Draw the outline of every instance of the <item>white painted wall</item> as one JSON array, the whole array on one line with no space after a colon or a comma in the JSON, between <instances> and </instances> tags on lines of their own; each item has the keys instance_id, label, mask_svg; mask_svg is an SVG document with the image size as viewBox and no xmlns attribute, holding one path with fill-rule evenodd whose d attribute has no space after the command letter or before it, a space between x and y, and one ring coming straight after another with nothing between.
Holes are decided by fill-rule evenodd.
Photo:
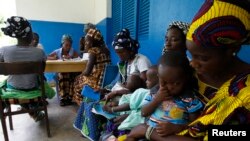
<instances>
[{"instance_id":1,"label":"white painted wall","mask_svg":"<svg viewBox=\"0 0 250 141\"><path fill-rule=\"evenodd\" d=\"M111 4L112 0L0 0L0 17L3 16L5 20L11 16L16 16L14 15L22 16L30 20L45 21L60 22L73 23L77 23L84 24L89 22L97 24L104 19L111 16ZM7 36L2 36L0 39L0 46L4 45L15 44L16 40ZM0 25L1 27L6 25Z\"/></svg>"},{"instance_id":2,"label":"white painted wall","mask_svg":"<svg viewBox=\"0 0 250 141\"><path fill-rule=\"evenodd\" d=\"M3 18L4 20L4 21L8 18L14 15L16 15L16 7L15 0L0 0L0 18ZM14 38L12 38L8 36L4 36L1 30L0 31L0 47L7 45L11 45L16 44L17 40ZM7 26L4 24L0 24L0 28Z\"/></svg>"},{"instance_id":3,"label":"white painted wall","mask_svg":"<svg viewBox=\"0 0 250 141\"><path fill-rule=\"evenodd\" d=\"M107 17L111 17L111 0L16 0L17 14L17 15L26 17L26 18L31 20L50 21L59 22L80 23L86 23L88 22L97 23ZM110 6L107 5L110 4Z\"/></svg>"},{"instance_id":4,"label":"white painted wall","mask_svg":"<svg viewBox=\"0 0 250 141\"><path fill-rule=\"evenodd\" d=\"M112 12L111 5L111 0L94 0L95 18L95 23L97 23L103 19L108 18L106 17L111 17L111 10Z\"/></svg>"},{"instance_id":5,"label":"white painted wall","mask_svg":"<svg viewBox=\"0 0 250 141\"><path fill-rule=\"evenodd\" d=\"M0 0L0 16L3 16L4 18L8 17L7 18L13 15L16 15L16 0Z\"/></svg>"}]
</instances>

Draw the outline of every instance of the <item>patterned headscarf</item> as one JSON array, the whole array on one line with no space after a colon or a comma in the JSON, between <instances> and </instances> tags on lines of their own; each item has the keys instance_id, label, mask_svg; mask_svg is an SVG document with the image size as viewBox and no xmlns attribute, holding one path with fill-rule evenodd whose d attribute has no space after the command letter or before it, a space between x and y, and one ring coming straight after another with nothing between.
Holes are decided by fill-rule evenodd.
<instances>
[{"instance_id":1,"label":"patterned headscarf","mask_svg":"<svg viewBox=\"0 0 250 141\"><path fill-rule=\"evenodd\" d=\"M5 28L1 28L1 29L5 35L7 35L11 37L20 38L25 38L29 35L33 35L30 33L32 33L32 29L30 24L25 18L17 16L13 16L9 18L8 18L6 22L4 23L6 23L6 27Z\"/></svg>"},{"instance_id":2,"label":"patterned headscarf","mask_svg":"<svg viewBox=\"0 0 250 141\"><path fill-rule=\"evenodd\" d=\"M168 27L166 32L169 32L167 31L173 27L176 27L180 29L181 31L182 29L183 34L186 35L188 31L189 27L189 24L185 22L179 21L172 21L174 22L170 23Z\"/></svg>"},{"instance_id":3,"label":"patterned headscarf","mask_svg":"<svg viewBox=\"0 0 250 141\"><path fill-rule=\"evenodd\" d=\"M235 0L206 0L206 1L201 8L194 18L191 25L187 35L187 39L195 42L198 46L207 47L238 47L242 44L246 43L250 36L250 25L249 2L246 0L241 0L240 2Z\"/></svg>"},{"instance_id":4,"label":"patterned headscarf","mask_svg":"<svg viewBox=\"0 0 250 141\"><path fill-rule=\"evenodd\" d=\"M96 29L89 29L86 35L87 36L93 38L93 40L100 41L104 40L103 39L103 37L100 31Z\"/></svg>"},{"instance_id":5,"label":"patterned headscarf","mask_svg":"<svg viewBox=\"0 0 250 141\"><path fill-rule=\"evenodd\" d=\"M138 53L139 45L138 41L134 40L130 37L130 33L128 29L125 28L123 29L118 33L117 34L114 39L112 43L112 47L113 46L115 50L124 49L132 51L136 53L136 54Z\"/></svg>"},{"instance_id":6,"label":"patterned headscarf","mask_svg":"<svg viewBox=\"0 0 250 141\"><path fill-rule=\"evenodd\" d=\"M180 29L178 30L182 31L183 34L181 35L185 43L186 38L186 34L187 34L189 28L189 24L185 22L179 21L174 21L170 23L168 27L165 35L167 35L168 31L172 28L174 27ZM166 45L166 41L165 41L163 50L162 51L162 55L166 53L168 50L167 46Z\"/></svg>"},{"instance_id":7,"label":"patterned headscarf","mask_svg":"<svg viewBox=\"0 0 250 141\"><path fill-rule=\"evenodd\" d=\"M62 37L61 41L62 45L66 40L70 42L72 45L73 41L71 35L67 34L64 34Z\"/></svg>"}]
</instances>

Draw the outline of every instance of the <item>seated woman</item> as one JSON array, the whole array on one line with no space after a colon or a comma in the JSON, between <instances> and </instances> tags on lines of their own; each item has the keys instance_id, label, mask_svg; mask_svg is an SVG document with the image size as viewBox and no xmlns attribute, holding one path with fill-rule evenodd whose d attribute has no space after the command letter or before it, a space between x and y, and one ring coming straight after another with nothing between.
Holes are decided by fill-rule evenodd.
<instances>
[{"instance_id":1,"label":"seated woman","mask_svg":"<svg viewBox=\"0 0 250 141\"><path fill-rule=\"evenodd\" d=\"M115 84L121 84L126 82L128 77L130 74L134 74L139 75L142 80L146 81L146 72L151 65L151 63L147 57L141 54L138 54L139 44L138 42L134 40L130 37L130 33L128 29L122 29L115 37L112 44L114 48L116 53L119 57L121 61L118 64L119 72L118 76L118 80L116 80L110 85L106 87L107 89L111 90L111 89L114 85ZM81 133L85 136L90 138L93 140L97 140L99 139L102 128L100 125L102 124L101 121L98 116L95 115L90 111L92 107L95 102L91 101L87 101L89 102L83 102L78 110L77 116L75 121L74 123L74 127L81 131ZM122 93L118 95L122 95L124 93ZM99 89L99 91L103 91L101 90Z\"/></svg>"},{"instance_id":2,"label":"seated woman","mask_svg":"<svg viewBox=\"0 0 250 141\"><path fill-rule=\"evenodd\" d=\"M81 94L82 89L84 85L88 85L92 88L94 89L98 89L101 87L101 83L103 79L103 77L105 66L111 63L110 54L110 52L108 48L107 48L100 31L95 29L89 29L85 37L85 50L89 55L88 63L87 64L85 69L81 74L76 77L74 84L74 92L73 99L79 106L83 100L83 98Z\"/></svg>"},{"instance_id":3,"label":"seated woman","mask_svg":"<svg viewBox=\"0 0 250 141\"><path fill-rule=\"evenodd\" d=\"M58 82L59 94L61 98L60 103L61 107L62 106L70 105L72 103L73 89L73 85L75 77L79 74L77 73L58 73L56 77L57 77ZM72 48L72 43L73 41L70 35L65 34L65 35L62 36L61 46L60 48L55 50L51 53L48 55L47 59L50 60L60 60L77 58L78 57L78 53Z\"/></svg>"},{"instance_id":4,"label":"seated woman","mask_svg":"<svg viewBox=\"0 0 250 141\"><path fill-rule=\"evenodd\" d=\"M125 83L126 82L129 75L134 74L139 75L144 82L146 82L146 72L151 65L151 63L147 57L141 54L138 54L139 44L136 40L134 40L130 37L130 33L128 29L122 29L115 37L113 42L112 45L114 48L116 53L119 57L121 61L118 64L120 79L112 87L122 86L121 84ZM121 90L120 92L114 91L110 91L110 93L109 93L105 96L107 100L111 99L117 96L120 96L124 94Z\"/></svg>"},{"instance_id":5,"label":"seated woman","mask_svg":"<svg viewBox=\"0 0 250 141\"><path fill-rule=\"evenodd\" d=\"M162 51L162 54L164 54L168 51L173 50L183 52L185 54L187 49L186 46L185 42L186 40L186 36L189 26L189 24L181 21L172 21L174 22L170 23L167 29L165 36L165 42L164 47Z\"/></svg>"},{"instance_id":6,"label":"seated woman","mask_svg":"<svg viewBox=\"0 0 250 141\"><path fill-rule=\"evenodd\" d=\"M43 50L30 46L30 44L32 40L32 29L31 25L25 18L17 16L13 16L9 18L8 18L6 22L6 27L1 29L5 35L18 39L17 40L17 45L8 46L0 47L0 62L10 62L31 61L46 61L46 56ZM37 76L36 74L30 75L10 75L7 80L7 88L21 90L33 90L37 88L38 88L38 81ZM30 113L30 116L36 121L38 121L44 118L44 114L41 110L40 112ZM40 104L34 103L32 104L21 105L22 107L27 109L32 108L38 108ZM52 93L54 94L47 97L53 97L55 93Z\"/></svg>"},{"instance_id":7,"label":"seated woman","mask_svg":"<svg viewBox=\"0 0 250 141\"><path fill-rule=\"evenodd\" d=\"M243 44L249 44L250 33L249 35L250 27L249 20L250 16L249 9L250 4L248 0L243 0L239 3L235 0L226 1L218 0L207 0L200 9L193 20L187 35L187 48L190 52L192 56L191 64L193 68L195 68L197 77L199 81L199 87L200 97L204 102L206 104L201 116L188 125L188 129L181 132L177 135L166 136L163 141L188 141L201 140L208 141L209 127L212 125L226 125L233 128L237 125L244 125L249 126L250 122L250 98L250 65L240 59L237 55ZM165 135L174 128L170 125L160 124L156 129L157 133L161 136Z\"/></svg>"}]
</instances>

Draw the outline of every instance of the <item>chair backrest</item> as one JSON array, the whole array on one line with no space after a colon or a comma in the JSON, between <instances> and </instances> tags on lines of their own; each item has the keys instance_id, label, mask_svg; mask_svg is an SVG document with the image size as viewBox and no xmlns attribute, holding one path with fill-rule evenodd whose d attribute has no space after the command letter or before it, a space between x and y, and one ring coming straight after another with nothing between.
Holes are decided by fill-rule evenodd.
<instances>
[{"instance_id":1,"label":"chair backrest","mask_svg":"<svg viewBox=\"0 0 250 141\"><path fill-rule=\"evenodd\" d=\"M43 61L39 62L0 62L0 74L5 75L10 75L27 74L38 74L43 75L45 68L45 62L41 62Z\"/></svg>"},{"instance_id":2,"label":"chair backrest","mask_svg":"<svg viewBox=\"0 0 250 141\"><path fill-rule=\"evenodd\" d=\"M3 75L12 75L29 74L37 74L39 75L40 83L42 91L42 95L44 96L45 95L44 85L44 72L46 63L43 61L39 61L41 62L0 62L0 74Z\"/></svg>"},{"instance_id":3,"label":"chair backrest","mask_svg":"<svg viewBox=\"0 0 250 141\"><path fill-rule=\"evenodd\" d=\"M8 115L10 129L13 130L13 126L12 117L14 115L26 113L32 113L40 111L44 111L45 113L45 118L48 137L52 136L51 135L50 132L48 115L46 102L45 97L46 99L45 92L44 79L44 75L45 65L46 65L45 61L41 61L37 62L0 62L0 75L17 75L30 74L34 74L38 75L39 86L40 86L38 91L41 93L41 98L40 96L32 99L26 98L10 98L5 99L0 96L0 117L2 125L3 133L5 140L8 141L8 133L5 120ZM11 110L11 104L34 103L34 102L38 102L39 106L40 104L42 105L36 108L24 108L20 110ZM9 106L5 112L3 105ZM19 100L24 101L19 103ZM37 115L36 120L39 119ZM5 89L0 89L1 91ZM9 103L7 104L2 104L4 103ZM21 81L23 80L18 80Z\"/></svg>"},{"instance_id":4,"label":"chair backrest","mask_svg":"<svg viewBox=\"0 0 250 141\"><path fill-rule=\"evenodd\" d=\"M108 65L105 67L104 74L104 75L102 83L102 88L103 88L107 85L111 83L116 77L118 73L118 69L117 65ZM89 99L97 101L100 100L101 96L100 98L100 94L101 93L97 92L89 86L87 85L85 85L82 90L81 95L82 93L82 96L89 98Z\"/></svg>"},{"instance_id":5,"label":"chair backrest","mask_svg":"<svg viewBox=\"0 0 250 141\"><path fill-rule=\"evenodd\" d=\"M112 82L116 77L118 73L118 66L116 65L107 65L105 68L103 80L102 84L102 88L103 88Z\"/></svg>"}]
</instances>

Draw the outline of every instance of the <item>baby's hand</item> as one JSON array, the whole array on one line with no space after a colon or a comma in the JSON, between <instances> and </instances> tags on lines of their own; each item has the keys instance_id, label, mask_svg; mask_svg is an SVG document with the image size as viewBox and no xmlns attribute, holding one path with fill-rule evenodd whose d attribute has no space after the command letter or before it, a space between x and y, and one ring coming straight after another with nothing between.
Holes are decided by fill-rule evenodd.
<instances>
[{"instance_id":1,"label":"baby's hand","mask_svg":"<svg viewBox=\"0 0 250 141\"><path fill-rule=\"evenodd\" d=\"M160 101L165 101L172 98L173 97L169 95L169 91L167 87L165 86L167 85L162 84L161 80L160 82L160 87L156 95L155 96L156 99Z\"/></svg>"}]
</instances>

